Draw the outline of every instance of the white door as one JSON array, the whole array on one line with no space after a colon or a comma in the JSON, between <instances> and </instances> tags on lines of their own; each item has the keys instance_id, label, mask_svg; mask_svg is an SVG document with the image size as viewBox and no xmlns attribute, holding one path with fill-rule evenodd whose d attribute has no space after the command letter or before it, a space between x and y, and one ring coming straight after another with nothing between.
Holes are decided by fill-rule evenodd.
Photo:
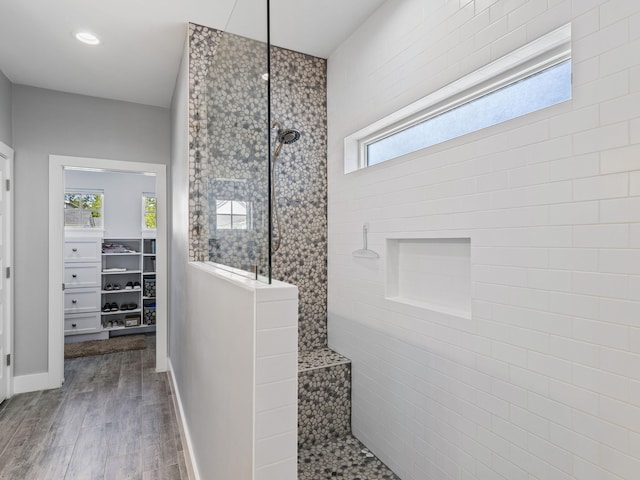
<instances>
[{"instance_id":1,"label":"white door","mask_svg":"<svg viewBox=\"0 0 640 480\"><path fill-rule=\"evenodd\" d=\"M0 403L10 394L9 387L11 370L8 361L11 348L11 288L10 276L14 273L6 271L11 265L11 186L11 171L13 151L0 142Z\"/></svg>"}]
</instances>

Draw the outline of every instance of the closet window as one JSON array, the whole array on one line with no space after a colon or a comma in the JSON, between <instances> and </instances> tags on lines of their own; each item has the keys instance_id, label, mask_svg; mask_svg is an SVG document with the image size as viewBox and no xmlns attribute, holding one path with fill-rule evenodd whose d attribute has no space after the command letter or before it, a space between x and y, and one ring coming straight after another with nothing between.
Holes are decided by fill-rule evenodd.
<instances>
[{"instance_id":1,"label":"closet window","mask_svg":"<svg viewBox=\"0 0 640 480\"><path fill-rule=\"evenodd\" d=\"M64 199L64 211L65 227L72 228L92 228L103 229L103 214L104 196L103 191L71 190L65 192Z\"/></svg>"},{"instance_id":2,"label":"closet window","mask_svg":"<svg viewBox=\"0 0 640 480\"><path fill-rule=\"evenodd\" d=\"M145 193L142 198L142 214L143 224L142 226L143 230L156 230L157 199L155 194Z\"/></svg>"}]
</instances>

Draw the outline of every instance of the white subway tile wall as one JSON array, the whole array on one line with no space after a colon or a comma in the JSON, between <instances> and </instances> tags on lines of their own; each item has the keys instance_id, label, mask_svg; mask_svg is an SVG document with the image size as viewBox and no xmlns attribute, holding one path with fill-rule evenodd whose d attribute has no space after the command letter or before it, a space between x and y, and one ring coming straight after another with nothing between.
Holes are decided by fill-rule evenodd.
<instances>
[{"instance_id":1,"label":"white subway tile wall","mask_svg":"<svg viewBox=\"0 0 640 480\"><path fill-rule=\"evenodd\" d=\"M388 2L330 56L328 63L329 187L329 345L353 361L353 432L404 480L495 479L552 480L638 480L640 470L640 5L636 0L411 0ZM573 26L573 100L358 172L343 174L343 139L350 134L569 21ZM386 301L384 297L386 238L471 237L472 320ZM381 253L381 260L355 259L349 254L359 246L364 222L369 224L369 248Z\"/></svg>"}]
</instances>

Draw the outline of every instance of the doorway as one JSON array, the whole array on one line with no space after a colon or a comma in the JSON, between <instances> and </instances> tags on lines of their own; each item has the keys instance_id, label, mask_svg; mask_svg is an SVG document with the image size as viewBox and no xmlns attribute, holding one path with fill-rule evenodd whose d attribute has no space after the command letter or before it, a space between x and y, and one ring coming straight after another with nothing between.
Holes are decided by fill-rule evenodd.
<instances>
[{"instance_id":1,"label":"doorway","mask_svg":"<svg viewBox=\"0 0 640 480\"><path fill-rule=\"evenodd\" d=\"M153 244L154 252L155 288L157 294L155 303L156 355L156 371L166 371L167 367L167 232L166 165L91 158L50 155L49 230L49 388L58 388L64 380L64 299L62 290L64 286L64 271L63 248L65 244L64 211L61 200L65 197L65 172L73 170L119 174L155 175L156 185L155 189L156 209L156 230ZM142 208L142 203L136 208Z\"/></svg>"}]
</instances>

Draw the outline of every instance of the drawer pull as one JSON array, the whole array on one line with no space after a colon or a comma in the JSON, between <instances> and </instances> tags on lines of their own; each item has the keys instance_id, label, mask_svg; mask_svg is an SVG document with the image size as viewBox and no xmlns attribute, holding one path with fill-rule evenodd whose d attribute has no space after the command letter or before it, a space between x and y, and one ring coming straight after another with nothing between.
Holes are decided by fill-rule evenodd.
<instances>
[{"instance_id":1,"label":"drawer pull","mask_svg":"<svg viewBox=\"0 0 640 480\"><path fill-rule=\"evenodd\" d=\"M78 325L76 323L72 323L72 327L74 328Z\"/></svg>"},{"instance_id":2,"label":"drawer pull","mask_svg":"<svg viewBox=\"0 0 640 480\"><path fill-rule=\"evenodd\" d=\"M79 250L76 248L72 248L73 253L74 252L77 252Z\"/></svg>"},{"instance_id":3,"label":"drawer pull","mask_svg":"<svg viewBox=\"0 0 640 480\"><path fill-rule=\"evenodd\" d=\"M72 274L72 278L77 278L77 274Z\"/></svg>"},{"instance_id":4,"label":"drawer pull","mask_svg":"<svg viewBox=\"0 0 640 480\"><path fill-rule=\"evenodd\" d=\"M72 304L77 304L77 300L75 299L73 299L72 302Z\"/></svg>"}]
</instances>

